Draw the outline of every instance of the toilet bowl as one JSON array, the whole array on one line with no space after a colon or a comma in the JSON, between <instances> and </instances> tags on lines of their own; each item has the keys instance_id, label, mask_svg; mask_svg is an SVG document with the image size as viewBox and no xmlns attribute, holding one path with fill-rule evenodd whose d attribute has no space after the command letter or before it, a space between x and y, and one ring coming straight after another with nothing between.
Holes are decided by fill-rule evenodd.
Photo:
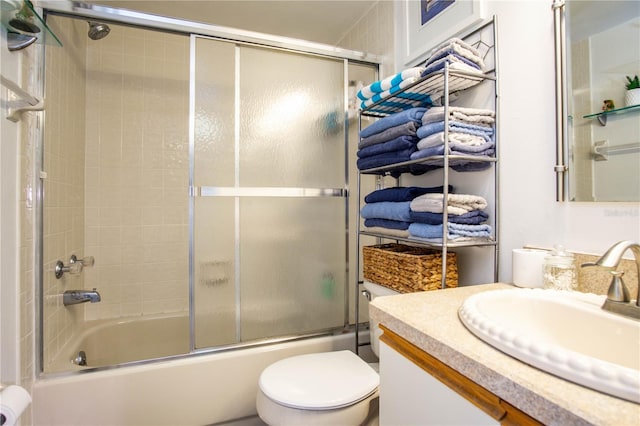
<instances>
[{"instance_id":1,"label":"toilet bowl","mask_svg":"<svg viewBox=\"0 0 640 426\"><path fill-rule=\"evenodd\" d=\"M368 416L370 402L378 396L379 376L372 367L351 351L340 351L308 354L291 357L276 362L266 368L260 376L256 404L258 414L265 423L272 425L361 425ZM371 300L378 296L398 294L390 289L365 281L364 286L371 296ZM374 343L379 337L377 324L370 324L370 333L373 352L378 355L378 345Z\"/></svg>"}]
</instances>

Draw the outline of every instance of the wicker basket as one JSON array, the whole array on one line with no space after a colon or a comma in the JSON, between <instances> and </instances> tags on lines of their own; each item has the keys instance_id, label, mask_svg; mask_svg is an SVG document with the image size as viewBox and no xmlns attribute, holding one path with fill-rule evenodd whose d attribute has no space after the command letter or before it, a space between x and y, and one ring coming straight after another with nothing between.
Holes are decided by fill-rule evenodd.
<instances>
[{"instance_id":1,"label":"wicker basket","mask_svg":"<svg viewBox=\"0 0 640 426\"><path fill-rule=\"evenodd\" d=\"M374 283L385 286L401 293L406 293L439 289L442 287L442 251L400 244L392 243L363 247L363 266L364 278ZM457 261L455 253L447 252L446 287L457 287L458 281Z\"/></svg>"}]
</instances>

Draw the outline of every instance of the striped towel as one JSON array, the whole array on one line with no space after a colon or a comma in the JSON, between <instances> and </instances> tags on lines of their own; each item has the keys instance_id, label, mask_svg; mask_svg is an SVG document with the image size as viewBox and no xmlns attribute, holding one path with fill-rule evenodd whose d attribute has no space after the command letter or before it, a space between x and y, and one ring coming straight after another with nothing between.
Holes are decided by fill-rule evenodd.
<instances>
[{"instance_id":1,"label":"striped towel","mask_svg":"<svg viewBox=\"0 0 640 426\"><path fill-rule=\"evenodd\" d=\"M374 96L361 102L361 109L367 108L375 103L387 98L397 93L396 96L403 99L418 101L422 101L431 106L431 97L427 94L417 93L403 90L418 81L417 77L412 79L405 80L398 85L394 86L383 92L375 94ZM401 93L398 92L404 91Z\"/></svg>"},{"instance_id":2,"label":"striped towel","mask_svg":"<svg viewBox=\"0 0 640 426\"><path fill-rule=\"evenodd\" d=\"M375 95L387 91L393 87L399 85L406 80L419 78L424 70L424 67L414 67L402 71L398 73L379 81L377 81L369 85L362 88L357 94L358 98L363 101L371 98Z\"/></svg>"}]
</instances>

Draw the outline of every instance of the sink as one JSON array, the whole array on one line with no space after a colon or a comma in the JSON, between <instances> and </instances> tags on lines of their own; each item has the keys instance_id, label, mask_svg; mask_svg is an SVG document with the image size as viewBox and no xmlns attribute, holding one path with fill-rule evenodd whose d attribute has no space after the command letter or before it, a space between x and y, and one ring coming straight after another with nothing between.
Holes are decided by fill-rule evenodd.
<instances>
[{"instance_id":1,"label":"sink","mask_svg":"<svg viewBox=\"0 0 640 426\"><path fill-rule=\"evenodd\" d=\"M640 403L640 322L601 310L606 296L569 291L524 288L488 291L476 294L466 299L459 310L459 318L470 331L485 342L519 360L564 379L613 396Z\"/></svg>"}]
</instances>

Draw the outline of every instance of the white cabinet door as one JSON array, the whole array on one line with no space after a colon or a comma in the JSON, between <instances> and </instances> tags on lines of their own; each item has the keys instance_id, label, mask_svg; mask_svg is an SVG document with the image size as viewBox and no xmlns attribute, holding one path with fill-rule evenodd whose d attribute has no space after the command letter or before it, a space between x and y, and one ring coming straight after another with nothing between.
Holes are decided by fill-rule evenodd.
<instances>
[{"instance_id":1,"label":"white cabinet door","mask_svg":"<svg viewBox=\"0 0 640 426\"><path fill-rule=\"evenodd\" d=\"M499 425L500 423L403 356L384 343L380 342L380 426L439 425Z\"/></svg>"}]
</instances>

